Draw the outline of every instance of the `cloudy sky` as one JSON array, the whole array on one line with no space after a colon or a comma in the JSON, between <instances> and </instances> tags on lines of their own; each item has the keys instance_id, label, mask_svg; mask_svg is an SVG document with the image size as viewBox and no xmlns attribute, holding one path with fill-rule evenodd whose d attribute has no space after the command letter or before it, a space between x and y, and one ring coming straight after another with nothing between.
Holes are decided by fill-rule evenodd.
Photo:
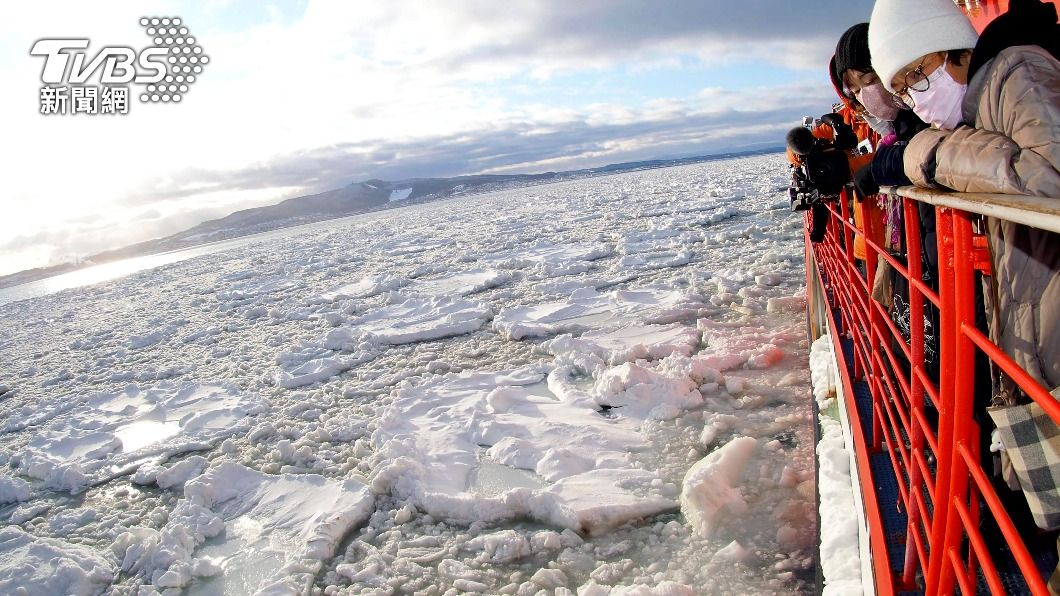
<instances>
[{"instance_id":1,"label":"cloudy sky","mask_svg":"<svg viewBox=\"0 0 1060 596\"><path fill-rule=\"evenodd\" d=\"M118 1L103 4L86 2L4 3L0 10L0 164L0 205L8 232L0 241L0 274L51 264L174 232L239 209L368 179L560 170L649 158L696 155L779 145L785 131L805 115L823 113L834 100L825 65L841 32L871 13L871 0L822 0L810 3L785 0L514 0L409 1L393 0L259 2L255 0L193 2ZM39 38L89 38L89 60L102 45L144 48L151 43L139 21L143 16L180 17L211 60L179 104L145 104L134 100L125 116L40 116L42 58L28 54Z\"/></svg>"}]
</instances>

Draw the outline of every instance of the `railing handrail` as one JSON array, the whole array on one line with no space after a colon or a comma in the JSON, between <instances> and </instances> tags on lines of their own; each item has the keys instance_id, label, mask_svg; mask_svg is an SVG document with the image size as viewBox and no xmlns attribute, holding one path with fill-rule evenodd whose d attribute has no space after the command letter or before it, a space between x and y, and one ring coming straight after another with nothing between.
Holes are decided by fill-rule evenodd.
<instances>
[{"instance_id":1,"label":"railing handrail","mask_svg":"<svg viewBox=\"0 0 1060 596\"><path fill-rule=\"evenodd\" d=\"M1060 198L1013 194L975 193L964 193L914 186L882 186L879 192L907 197L932 205L952 208L1005 220L1060 234Z\"/></svg>"}]
</instances>

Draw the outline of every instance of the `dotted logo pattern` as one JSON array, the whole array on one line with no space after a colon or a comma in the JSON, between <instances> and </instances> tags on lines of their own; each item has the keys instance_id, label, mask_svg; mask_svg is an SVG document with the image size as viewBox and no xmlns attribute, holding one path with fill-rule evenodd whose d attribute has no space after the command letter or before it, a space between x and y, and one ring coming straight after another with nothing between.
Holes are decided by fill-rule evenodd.
<instances>
[{"instance_id":1,"label":"dotted logo pattern","mask_svg":"<svg viewBox=\"0 0 1060 596\"><path fill-rule=\"evenodd\" d=\"M139 20L140 25L144 27L146 35L151 38L154 46L167 49L167 70L163 81L145 86L147 91L138 97L143 102L163 102L176 103L181 101L183 96L209 61L209 57L203 53L203 49L178 17L144 17Z\"/></svg>"}]
</instances>

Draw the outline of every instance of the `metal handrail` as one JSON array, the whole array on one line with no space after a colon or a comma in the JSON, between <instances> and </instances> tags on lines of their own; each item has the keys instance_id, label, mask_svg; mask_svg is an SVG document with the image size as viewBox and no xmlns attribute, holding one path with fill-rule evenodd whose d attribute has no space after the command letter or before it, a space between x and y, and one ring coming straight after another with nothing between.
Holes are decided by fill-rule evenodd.
<instances>
[{"instance_id":1,"label":"metal handrail","mask_svg":"<svg viewBox=\"0 0 1060 596\"><path fill-rule=\"evenodd\" d=\"M914 186L881 186L880 192L886 194L895 194L940 207L946 207L1001 219L1060 234L1060 198L1044 197L1025 195L981 193L960 193L951 191Z\"/></svg>"}]
</instances>

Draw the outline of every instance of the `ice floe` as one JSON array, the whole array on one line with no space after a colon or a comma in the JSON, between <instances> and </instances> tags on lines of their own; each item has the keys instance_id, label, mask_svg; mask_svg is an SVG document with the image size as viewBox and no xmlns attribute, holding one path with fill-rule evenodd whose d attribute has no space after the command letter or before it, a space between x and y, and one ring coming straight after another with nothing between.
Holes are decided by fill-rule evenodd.
<instances>
[{"instance_id":1,"label":"ice floe","mask_svg":"<svg viewBox=\"0 0 1060 596\"><path fill-rule=\"evenodd\" d=\"M628 323L668 323L704 315L714 310L702 303L697 295L674 290L620 290L601 294L590 287L573 292L567 300L529 306L508 308L501 311L494 320L494 328L509 339L517 340L526 337L541 337L560 333L585 331L594 328L618 327Z\"/></svg>"},{"instance_id":2,"label":"ice floe","mask_svg":"<svg viewBox=\"0 0 1060 596\"><path fill-rule=\"evenodd\" d=\"M509 279L509 274L499 271L482 269L431 278L419 278L405 291L432 296L463 296L501 285Z\"/></svg>"},{"instance_id":3,"label":"ice floe","mask_svg":"<svg viewBox=\"0 0 1060 596\"><path fill-rule=\"evenodd\" d=\"M200 581L204 590L281 593L302 593L323 560L333 555L341 538L371 513L374 498L364 485L351 480L340 482L328 480L318 475L267 475L233 463L222 463L184 485L184 496L161 531L143 527L135 528L117 537L112 546L124 572L141 575L157 588L185 587L196 578L213 578Z\"/></svg>"},{"instance_id":4,"label":"ice floe","mask_svg":"<svg viewBox=\"0 0 1060 596\"><path fill-rule=\"evenodd\" d=\"M0 528L0 584L0 593L12 594L64 595L68 594L87 595L100 594L110 586L115 577L116 570L106 555L93 549L61 540L34 536L17 527Z\"/></svg>"},{"instance_id":5,"label":"ice floe","mask_svg":"<svg viewBox=\"0 0 1060 596\"><path fill-rule=\"evenodd\" d=\"M547 372L539 367L499 373L480 373L464 376L449 376L434 384L402 391L373 434L372 441L383 461L390 462L376 473L372 486L411 500L436 517L467 523L476 520L502 521L526 517L589 534L597 533L624 522L676 507L676 502L651 486L656 475L633 466L629 453L646 447L635 420L603 417L595 407L528 387L540 384ZM537 487L518 485L496 495L477 494L473 481L483 461L536 474Z\"/></svg>"},{"instance_id":6,"label":"ice floe","mask_svg":"<svg viewBox=\"0 0 1060 596\"><path fill-rule=\"evenodd\" d=\"M63 405L54 409L56 419L29 440L24 449L12 455L12 462L21 473L38 480L46 487L74 492L133 470L146 462L159 462L181 453L209 448L223 438L247 429L255 416L268 410L268 402L254 394L247 394L235 386L223 384L178 383L164 381L149 389L131 385L121 392L97 394L89 397L68 411Z\"/></svg>"}]
</instances>

